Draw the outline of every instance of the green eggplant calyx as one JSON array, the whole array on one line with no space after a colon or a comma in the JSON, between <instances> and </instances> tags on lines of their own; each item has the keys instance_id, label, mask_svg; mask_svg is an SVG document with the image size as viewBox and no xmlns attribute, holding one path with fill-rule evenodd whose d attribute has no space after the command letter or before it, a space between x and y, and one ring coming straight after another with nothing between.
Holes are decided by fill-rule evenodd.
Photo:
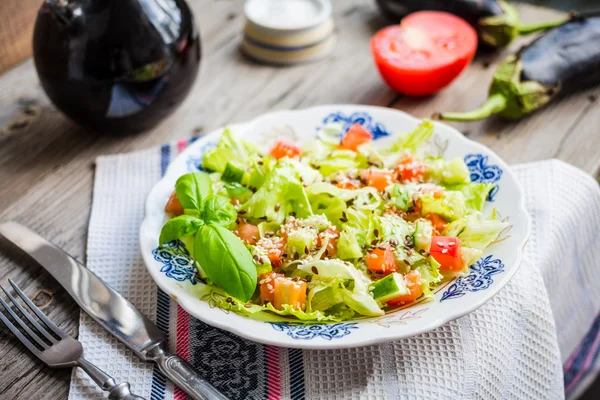
<instances>
[{"instance_id":1,"label":"green eggplant calyx","mask_svg":"<svg viewBox=\"0 0 600 400\"><path fill-rule=\"evenodd\" d=\"M474 121L483 119L501 111L506 108L507 99L502 94L498 93L489 97L483 105L477 109L466 112L460 112L434 113L430 118L437 120L462 121Z\"/></svg>"},{"instance_id":2,"label":"green eggplant calyx","mask_svg":"<svg viewBox=\"0 0 600 400\"><path fill-rule=\"evenodd\" d=\"M517 27L519 35L525 35L552 28L562 25L572 19L570 17L566 17L551 21L545 21L540 23L524 24L519 24Z\"/></svg>"},{"instance_id":3,"label":"green eggplant calyx","mask_svg":"<svg viewBox=\"0 0 600 400\"><path fill-rule=\"evenodd\" d=\"M517 119L541 107L550 101L560 90L560 86L554 87L548 87L536 81L522 81L521 76L523 67L522 62L516 55L510 55L502 62L495 73L487 101L478 109L462 113L440 113L433 115L437 119L460 121L473 121L485 118L496 113L507 119Z\"/></svg>"},{"instance_id":4,"label":"green eggplant calyx","mask_svg":"<svg viewBox=\"0 0 600 400\"><path fill-rule=\"evenodd\" d=\"M515 39L519 34L519 17L518 12L515 7L503 1L499 1L499 4L503 11L503 14L495 16L482 18L479 21L479 36L482 42L494 48L500 48L505 47Z\"/></svg>"}]
</instances>

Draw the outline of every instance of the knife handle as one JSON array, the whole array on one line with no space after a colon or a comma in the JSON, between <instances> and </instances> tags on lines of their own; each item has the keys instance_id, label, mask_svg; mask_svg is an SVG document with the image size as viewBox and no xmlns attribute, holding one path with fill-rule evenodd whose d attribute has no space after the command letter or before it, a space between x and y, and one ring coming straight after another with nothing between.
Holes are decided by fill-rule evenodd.
<instances>
[{"instance_id":1,"label":"knife handle","mask_svg":"<svg viewBox=\"0 0 600 400\"><path fill-rule=\"evenodd\" d=\"M163 374L189 395L194 400L229 400L208 382L195 372L189 364L185 360L178 356L170 354L160 344L146 354L152 358L156 362Z\"/></svg>"}]
</instances>

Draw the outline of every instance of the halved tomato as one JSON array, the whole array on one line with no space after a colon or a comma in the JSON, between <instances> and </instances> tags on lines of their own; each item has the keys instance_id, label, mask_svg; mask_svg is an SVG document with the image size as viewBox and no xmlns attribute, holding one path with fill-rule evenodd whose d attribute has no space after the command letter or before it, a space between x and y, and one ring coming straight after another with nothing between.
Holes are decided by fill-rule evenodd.
<instances>
[{"instance_id":1,"label":"halved tomato","mask_svg":"<svg viewBox=\"0 0 600 400\"><path fill-rule=\"evenodd\" d=\"M477 33L465 20L449 13L437 11L419 11L411 14L403 18L401 24L384 28L373 36L370 43L374 60L384 81L393 89L406 95L421 96L437 92L452 82L467 66L471 61L477 48Z\"/></svg>"}]
</instances>

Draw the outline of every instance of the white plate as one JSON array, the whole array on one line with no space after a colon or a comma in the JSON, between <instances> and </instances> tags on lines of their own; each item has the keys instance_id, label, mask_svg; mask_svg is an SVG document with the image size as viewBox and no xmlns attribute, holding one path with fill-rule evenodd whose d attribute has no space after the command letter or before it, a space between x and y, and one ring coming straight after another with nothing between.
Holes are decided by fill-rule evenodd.
<instances>
[{"instance_id":1,"label":"white plate","mask_svg":"<svg viewBox=\"0 0 600 400\"><path fill-rule=\"evenodd\" d=\"M471 267L469 275L445 284L437 289L434 301L425 302L391 312L382 317L353 320L340 323L307 325L276 317L273 322L256 321L218 308L210 301L211 289L196 278L193 264L183 247L174 247L164 250L157 249L159 233L166 219L164 207L178 177L190 171L196 171L204 151L217 143L222 129L201 137L182 152L170 165L164 177L150 192L146 205L146 217L140 229L141 252L148 270L157 284L191 315L209 324L254 341L285 347L319 349L350 348L399 339L426 332L477 309L497 293L513 276L520 264L523 248L530 233L530 219L524 205L523 193L511 170L497 155L484 146L468 139L452 127L437 122L428 150L447 158L460 157L466 160L473 181L495 183L496 187L491 194L492 199L486 205L484 211L489 213L494 206L511 225L510 229L500 235L504 239L489 247L482 258ZM393 140L393 134L413 130L421 121L399 111L385 108L357 105L328 105L301 110L269 113L247 123L230 126L233 133L266 149L276 140L283 139L301 144L315 138L316 130L325 123L334 121L343 122L347 128L355 122L360 122L373 133L377 146L383 146Z\"/></svg>"}]
</instances>

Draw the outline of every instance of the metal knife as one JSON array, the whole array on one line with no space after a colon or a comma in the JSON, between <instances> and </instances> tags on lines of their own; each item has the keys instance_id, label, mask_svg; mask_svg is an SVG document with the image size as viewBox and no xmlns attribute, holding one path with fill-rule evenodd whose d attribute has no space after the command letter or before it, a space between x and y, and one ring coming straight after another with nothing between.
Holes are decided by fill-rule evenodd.
<instances>
[{"instance_id":1,"label":"metal knife","mask_svg":"<svg viewBox=\"0 0 600 400\"><path fill-rule=\"evenodd\" d=\"M61 249L27 228L15 222L0 223L0 234L28 254L50 273L67 291L85 312L132 350L142 360L155 362L163 373L194 400L227 400L227 398L196 373L187 362L178 356L169 354L165 348L166 336L152 321L142 314L126 299L82 264Z\"/></svg>"}]
</instances>

